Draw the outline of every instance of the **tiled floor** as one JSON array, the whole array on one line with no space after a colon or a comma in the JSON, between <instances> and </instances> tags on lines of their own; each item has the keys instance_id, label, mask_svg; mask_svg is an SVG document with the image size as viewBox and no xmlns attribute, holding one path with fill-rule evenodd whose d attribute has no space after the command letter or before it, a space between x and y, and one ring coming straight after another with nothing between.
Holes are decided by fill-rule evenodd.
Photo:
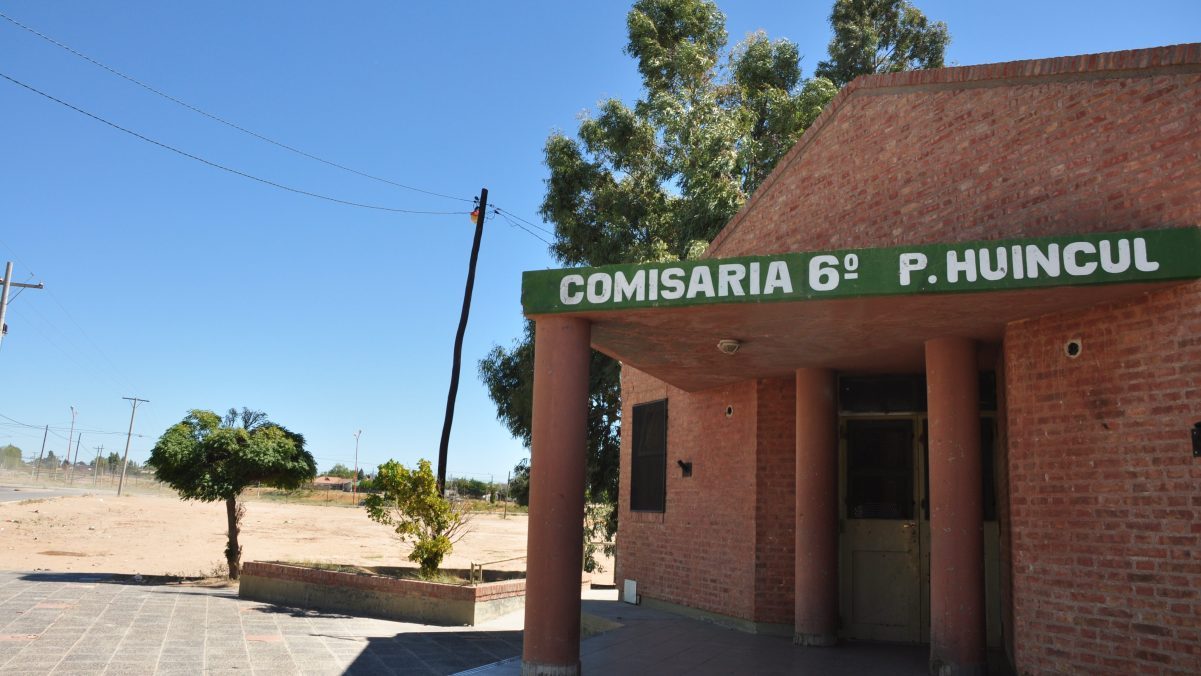
<instances>
[{"instance_id":1,"label":"tiled floor","mask_svg":"<svg viewBox=\"0 0 1201 676\"><path fill-rule=\"evenodd\" d=\"M835 676L891 674L921 676L928 673L928 648L921 646L902 646L878 644L846 644L830 648L806 648L794 646L788 637L754 635L648 608L594 598L584 600L584 611L618 623L621 627L584 640L581 645L581 667L584 674L724 675L729 674L800 674ZM470 670L471 676L515 676L520 674L520 658L512 658L501 663ZM608 594L615 599L616 591Z\"/></svg>"},{"instance_id":2,"label":"tiled floor","mask_svg":"<svg viewBox=\"0 0 1201 676\"><path fill-rule=\"evenodd\" d=\"M105 575L0 572L0 674L59 675L110 674L253 674L257 676L304 674L447 674L459 672L496 676L520 674L521 612L475 627L435 627L291 609L238 599L233 590L123 583ZM752 635L664 612L619 603L612 592L585 592L584 611L621 625L583 641L580 651L585 674L817 674L834 676L868 674L926 675L927 648L863 644L824 648L798 648L787 638Z\"/></svg>"},{"instance_id":3,"label":"tiled floor","mask_svg":"<svg viewBox=\"0 0 1201 676\"><path fill-rule=\"evenodd\" d=\"M70 574L0 572L0 674L61 675L108 674L249 674L269 676L289 674L448 674L518 655L521 649L520 613L475 628L445 628L295 610L237 599L234 590L116 583L111 576Z\"/></svg>"}]
</instances>

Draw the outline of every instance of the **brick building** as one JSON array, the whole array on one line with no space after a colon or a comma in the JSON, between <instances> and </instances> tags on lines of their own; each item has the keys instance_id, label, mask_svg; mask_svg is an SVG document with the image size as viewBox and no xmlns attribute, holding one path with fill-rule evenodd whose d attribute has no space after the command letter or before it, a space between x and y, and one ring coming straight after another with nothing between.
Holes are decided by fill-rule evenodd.
<instances>
[{"instance_id":1,"label":"brick building","mask_svg":"<svg viewBox=\"0 0 1201 676\"><path fill-rule=\"evenodd\" d=\"M755 631L784 633L809 646L855 639L929 643L935 673L976 673L989 645L1021 673L1201 673L1201 281L1201 43L1124 52L873 76L857 79L840 93L698 262L527 273L522 293L526 314L537 321L530 548L525 665L529 673L571 673L578 668L578 575L585 402L589 346L622 360L623 420L617 580L639 599Z\"/></svg>"}]
</instances>

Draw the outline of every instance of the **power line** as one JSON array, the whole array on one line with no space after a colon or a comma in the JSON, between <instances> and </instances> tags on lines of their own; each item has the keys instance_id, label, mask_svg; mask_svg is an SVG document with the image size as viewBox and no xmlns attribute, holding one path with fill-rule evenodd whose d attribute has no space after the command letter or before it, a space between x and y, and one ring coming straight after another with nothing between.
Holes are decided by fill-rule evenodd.
<instances>
[{"instance_id":1,"label":"power line","mask_svg":"<svg viewBox=\"0 0 1201 676\"><path fill-rule=\"evenodd\" d=\"M497 211L505 213L551 236L555 236L555 232L532 222L506 209L500 207L496 207Z\"/></svg>"},{"instance_id":2,"label":"power line","mask_svg":"<svg viewBox=\"0 0 1201 676\"><path fill-rule=\"evenodd\" d=\"M551 243L535 232L523 226L508 215L507 212L503 212L495 209L493 213L502 217L509 223L511 227L518 228L551 247Z\"/></svg>"},{"instance_id":3,"label":"power line","mask_svg":"<svg viewBox=\"0 0 1201 676\"><path fill-rule=\"evenodd\" d=\"M9 426L13 424L28 428L39 429L47 428L53 432L58 429L60 431L68 428L55 426L32 425L15 419L0 413L0 417L10 421L9 423L0 423L0 426ZM94 429L78 428L78 431L93 434L114 434L125 435L127 432L119 431L109 431ZM142 438L145 436L140 434L136 434L132 436Z\"/></svg>"},{"instance_id":4,"label":"power line","mask_svg":"<svg viewBox=\"0 0 1201 676\"><path fill-rule=\"evenodd\" d=\"M23 309L13 308L11 312L20 317L26 317L24 310L30 310L36 318L45 325L44 327L33 321L27 325L42 336L46 343L59 352L67 359L76 365L80 371L88 373L98 382L105 382L110 385L119 385L119 380L98 370L98 362L88 358L79 351L79 358L76 357L76 353L63 346L71 343L70 337L44 314L36 305L28 304ZM51 333L57 334L62 340L62 344L51 335Z\"/></svg>"},{"instance_id":5,"label":"power line","mask_svg":"<svg viewBox=\"0 0 1201 676\"><path fill-rule=\"evenodd\" d=\"M471 198L460 197L405 184L366 172L326 159L251 130L168 94L134 77L105 64L1 12L0 17L20 28L92 64L156 95L198 114L260 140L304 157L359 176L397 187L429 195L465 202L473 202ZM328 197L284 186L213 163L137 134L41 92L9 77L3 76L12 81L84 114L152 143L221 169L286 190L350 205L376 209L384 209L405 213L430 214L435 215L468 213L464 212L427 212L396 209L360 204ZM498 215L505 214L552 237L556 233L501 207L493 211ZM506 218L512 225L528 233L550 246L550 242L532 232L527 228L512 222L511 218Z\"/></svg>"},{"instance_id":6,"label":"power line","mask_svg":"<svg viewBox=\"0 0 1201 676\"><path fill-rule=\"evenodd\" d=\"M413 210L361 203L337 198L285 185L244 172L203 158L162 142L150 138L80 108L0 72L1 77L19 86L95 120L146 142L218 169L267 185L290 192L344 205L367 209L398 213L429 215L462 215L471 213L466 211L427 211Z\"/></svg>"},{"instance_id":7,"label":"power line","mask_svg":"<svg viewBox=\"0 0 1201 676\"><path fill-rule=\"evenodd\" d=\"M125 379L124 375L109 356L92 338L57 296L52 289L46 288L45 290L51 299L80 333L107 364L111 371L124 386L130 386L129 381ZM0 239L0 244L12 252L14 259L29 270L29 279L35 279L39 276L24 264L8 244ZM49 325L57 329L46 317L39 312L39 317ZM19 292L10 299L10 305L20 294ZM69 338L65 332L59 331L63 338Z\"/></svg>"},{"instance_id":8,"label":"power line","mask_svg":"<svg viewBox=\"0 0 1201 676\"><path fill-rule=\"evenodd\" d=\"M0 17L20 28L58 47L154 94L214 121L293 153L356 175L401 188L438 197L472 203L472 199L445 194L404 184L358 170L312 154L253 131L221 117L207 112L193 105L168 94L80 52L0 12Z\"/></svg>"},{"instance_id":9,"label":"power line","mask_svg":"<svg viewBox=\"0 0 1201 676\"><path fill-rule=\"evenodd\" d=\"M108 365L114 375L116 375L123 385L128 386L130 383L118 367L83 328L51 289L47 289L48 295L80 333L104 360Z\"/></svg>"}]
</instances>

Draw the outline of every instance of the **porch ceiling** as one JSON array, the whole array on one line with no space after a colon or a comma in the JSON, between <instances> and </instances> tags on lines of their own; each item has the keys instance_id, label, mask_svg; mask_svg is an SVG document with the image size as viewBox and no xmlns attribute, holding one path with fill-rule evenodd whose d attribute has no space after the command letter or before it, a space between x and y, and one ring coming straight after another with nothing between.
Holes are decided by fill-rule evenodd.
<instances>
[{"instance_id":1,"label":"porch ceiling","mask_svg":"<svg viewBox=\"0 0 1201 676\"><path fill-rule=\"evenodd\" d=\"M555 314L588 318L592 323L591 343L595 349L683 390L694 391L755 378L789 377L799 367L824 367L846 372L914 372L924 369L924 342L933 337L958 336L994 343L1000 341L1006 323L1135 297L1182 282L1162 282L1052 288L1017 291L921 295L785 302L725 304L684 307L593 311ZM731 356L717 350L717 341L729 338L741 341L741 349ZM1062 350L1062 345L1047 345L1047 350Z\"/></svg>"}]
</instances>

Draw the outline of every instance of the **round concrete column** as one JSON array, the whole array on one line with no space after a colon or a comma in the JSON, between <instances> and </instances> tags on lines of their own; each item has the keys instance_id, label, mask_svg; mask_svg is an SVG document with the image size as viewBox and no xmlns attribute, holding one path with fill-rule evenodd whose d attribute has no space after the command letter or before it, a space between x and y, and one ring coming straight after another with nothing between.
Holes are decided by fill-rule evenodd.
<instances>
[{"instance_id":1,"label":"round concrete column","mask_svg":"<svg viewBox=\"0 0 1201 676\"><path fill-rule=\"evenodd\" d=\"M525 618L522 672L524 676L573 676L579 673L580 612L586 448L586 426L590 357L590 323L584 319L548 317L536 321L531 463Z\"/></svg>"},{"instance_id":2,"label":"round concrete column","mask_svg":"<svg viewBox=\"0 0 1201 676\"><path fill-rule=\"evenodd\" d=\"M833 371L807 368L796 370L796 451L795 584L794 643L816 647L833 645L837 639L838 597L838 521L837 500L838 446Z\"/></svg>"},{"instance_id":3,"label":"round concrete column","mask_svg":"<svg viewBox=\"0 0 1201 676\"><path fill-rule=\"evenodd\" d=\"M925 348L929 426L930 573L931 673L941 676L985 673L985 641L982 518L982 471L980 442L979 385L975 342L962 338L942 338L926 341Z\"/></svg>"}]
</instances>

